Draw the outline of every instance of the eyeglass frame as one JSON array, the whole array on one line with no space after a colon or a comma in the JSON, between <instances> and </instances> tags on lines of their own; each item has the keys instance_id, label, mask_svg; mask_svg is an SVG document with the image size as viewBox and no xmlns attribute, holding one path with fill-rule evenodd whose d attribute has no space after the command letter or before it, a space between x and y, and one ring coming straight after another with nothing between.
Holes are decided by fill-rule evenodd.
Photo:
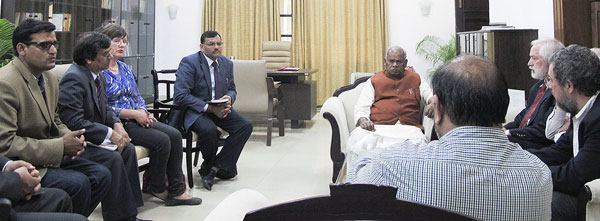
<instances>
[{"instance_id":1,"label":"eyeglass frame","mask_svg":"<svg viewBox=\"0 0 600 221\"><path fill-rule=\"evenodd\" d=\"M128 41L126 41L126 40L122 38L121 40L117 41L114 40L117 38L113 38L111 41L111 43L115 43L117 45L123 45L127 46L128 45Z\"/></svg>"},{"instance_id":2,"label":"eyeglass frame","mask_svg":"<svg viewBox=\"0 0 600 221\"><path fill-rule=\"evenodd\" d=\"M28 45L34 45L40 49L43 50L51 50L49 49L53 46L58 50L60 46L60 42L58 41L44 41L40 42L28 41L24 41L23 44Z\"/></svg>"}]
</instances>

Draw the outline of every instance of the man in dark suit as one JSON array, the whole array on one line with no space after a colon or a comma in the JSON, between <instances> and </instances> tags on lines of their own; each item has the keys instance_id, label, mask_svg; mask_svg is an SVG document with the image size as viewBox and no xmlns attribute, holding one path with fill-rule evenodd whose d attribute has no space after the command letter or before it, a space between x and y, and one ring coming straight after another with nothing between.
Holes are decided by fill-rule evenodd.
<instances>
[{"instance_id":1,"label":"man in dark suit","mask_svg":"<svg viewBox=\"0 0 600 221\"><path fill-rule=\"evenodd\" d=\"M79 214L71 214L72 205L68 194L62 190L53 188L41 188L39 173L32 165L24 161L11 161L4 156L0 156L0 168L2 168L0 174L0 198L5 198L11 201L11 209L10 214L0 214L0 218L4 219L7 217L11 220L55 220L59 221L68 220L88 220Z\"/></svg>"},{"instance_id":2,"label":"man in dark suit","mask_svg":"<svg viewBox=\"0 0 600 221\"><path fill-rule=\"evenodd\" d=\"M207 31L201 35L200 51L196 53L183 58L178 67L174 93L174 103L188 108L183 122L185 129L190 129L198 134L197 144L200 145L204 161L199 172L202 177L203 186L210 191L215 177L222 179L229 179L237 176L237 169L236 164L242 150L252 131L252 124L245 118L237 113L231 106L236 97L236 92L233 75L233 65L231 61L221 54L222 50L221 36L216 31ZM217 154L219 133L217 126L227 131L229 135L221 151ZM211 103L210 100L222 100L223 103Z\"/></svg>"},{"instance_id":3,"label":"man in dark suit","mask_svg":"<svg viewBox=\"0 0 600 221\"><path fill-rule=\"evenodd\" d=\"M109 168L112 176L112 183L108 193L102 201L103 219L108 220L136 220L137 207L143 206L135 149L121 123L108 106L104 97L105 89L105 77L100 72L107 68L112 56L109 49L111 41L106 35L95 32L82 33L76 40L73 56L74 63L66 72L60 82L60 89L58 102L60 118L72 130L85 129L85 137L89 142L85 152L79 156L102 164ZM105 149L104 146L116 145L116 150Z\"/></svg>"},{"instance_id":4,"label":"man in dark suit","mask_svg":"<svg viewBox=\"0 0 600 221\"><path fill-rule=\"evenodd\" d=\"M562 43L554 39L546 40L533 40L530 52L530 58L528 65L531 70L531 77L539 81L531 87L525 108L515 117L514 121L508 123L503 126L510 141L517 143L524 149L538 149L553 144L553 140L547 139L545 135L546 120L552 112L555 102L551 90L548 90L544 82L547 76L549 64L548 60L553 53L565 47Z\"/></svg>"},{"instance_id":5,"label":"man in dark suit","mask_svg":"<svg viewBox=\"0 0 600 221\"><path fill-rule=\"evenodd\" d=\"M13 36L13 47L17 57L8 64L0 69L0 126L0 155L12 158L24 160L34 165L40 171L41 183L44 187L51 187L65 190L71 197L73 204L73 212L89 216L107 193L111 179L109 170L104 166L81 157L76 157L82 152L85 145L84 130L71 131L60 121L57 107L58 97L58 77L47 71L55 67L55 61L58 45L54 31L56 26L49 22L28 19L21 22L15 30Z\"/></svg>"},{"instance_id":6,"label":"man in dark suit","mask_svg":"<svg viewBox=\"0 0 600 221\"><path fill-rule=\"evenodd\" d=\"M577 195L585 183L600 177L600 103L597 99L600 88L600 61L596 55L587 48L576 45L572 45L555 53L550 59L548 87L552 89L552 93L556 100L556 104L563 110L571 114L571 123L569 128L554 145L537 150L529 150L547 164L551 171L553 180L552 215L552 220L574 220L576 215Z\"/></svg>"}]
</instances>

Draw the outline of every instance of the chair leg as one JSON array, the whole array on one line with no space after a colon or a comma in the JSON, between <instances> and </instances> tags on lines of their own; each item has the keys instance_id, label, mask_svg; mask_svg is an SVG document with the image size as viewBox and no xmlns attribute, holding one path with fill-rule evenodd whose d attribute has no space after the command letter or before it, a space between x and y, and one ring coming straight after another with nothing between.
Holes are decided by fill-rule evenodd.
<instances>
[{"instance_id":1,"label":"chair leg","mask_svg":"<svg viewBox=\"0 0 600 221\"><path fill-rule=\"evenodd\" d=\"M266 144L267 146L271 146L272 130L273 120L272 118L268 118L267 121L267 139Z\"/></svg>"},{"instance_id":2,"label":"chair leg","mask_svg":"<svg viewBox=\"0 0 600 221\"><path fill-rule=\"evenodd\" d=\"M285 136L285 123L284 112L283 110L284 108L282 104L279 104L278 107L277 112L277 116L279 128L279 136Z\"/></svg>"},{"instance_id":3,"label":"chair leg","mask_svg":"<svg viewBox=\"0 0 600 221\"><path fill-rule=\"evenodd\" d=\"M200 152L201 151L197 151L195 154L194 161L193 165L196 166L198 165L199 158Z\"/></svg>"},{"instance_id":4,"label":"chair leg","mask_svg":"<svg viewBox=\"0 0 600 221\"><path fill-rule=\"evenodd\" d=\"M186 163L188 179L188 184L190 188L190 189L194 187L193 180L192 161L192 142L191 138L187 138L189 139L186 139Z\"/></svg>"}]
</instances>

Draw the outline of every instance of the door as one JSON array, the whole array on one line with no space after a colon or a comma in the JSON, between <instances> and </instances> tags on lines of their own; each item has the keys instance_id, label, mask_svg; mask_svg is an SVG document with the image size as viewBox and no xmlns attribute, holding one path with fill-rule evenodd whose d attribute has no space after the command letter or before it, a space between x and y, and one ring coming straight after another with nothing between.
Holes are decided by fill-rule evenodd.
<instances>
[{"instance_id":1,"label":"door","mask_svg":"<svg viewBox=\"0 0 600 221\"><path fill-rule=\"evenodd\" d=\"M456 28L456 32L473 31L480 30L482 26L489 25L489 0L455 0L455 10Z\"/></svg>"}]
</instances>

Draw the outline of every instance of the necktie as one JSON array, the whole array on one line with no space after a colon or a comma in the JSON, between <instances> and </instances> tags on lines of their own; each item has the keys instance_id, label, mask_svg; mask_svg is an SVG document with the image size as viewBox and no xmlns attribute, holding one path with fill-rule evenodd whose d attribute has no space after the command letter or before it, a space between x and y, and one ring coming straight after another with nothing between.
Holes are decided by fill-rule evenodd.
<instances>
[{"instance_id":1,"label":"necktie","mask_svg":"<svg viewBox=\"0 0 600 221\"><path fill-rule=\"evenodd\" d=\"M212 63L212 65L214 69L215 90L215 99L217 99L223 96L221 81L221 76L220 76L217 62L216 61Z\"/></svg>"},{"instance_id":2,"label":"necktie","mask_svg":"<svg viewBox=\"0 0 600 221\"><path fill-rule=\"evenodd\" d=\"M100 82L99 75L97 78L96 76L95 83L97 92L98 104L101 105L103 101L102 100L103 96L102 89Z\"/></svg>"},{"instance_id":3,"label":"necktie","mask_svg":"<svg viewBox=\"0 0 600 221\"><path fill-rule=\"evenodd\" d=\"M527 125L533 113L536 109L540 102L546 90L546 85L544 84L543 83L540 89L539 89L535 99L533 103L530 107L527 113L523 119L522 120L519 127L521 128L525 128Z\"/></svg>"},{"instance_id":4,"label":"necktie","mask_svg":"<svg viewBox=\"0 0 600 221\"><path fill-rule=\"evenodd\" d=\"M46 96L45 92L44 81L43 75L40 75L39 79L38 77L38 84L40 88L41 93L44 99L45 100L46 100Z\"/></svg>"}]
</instances>

